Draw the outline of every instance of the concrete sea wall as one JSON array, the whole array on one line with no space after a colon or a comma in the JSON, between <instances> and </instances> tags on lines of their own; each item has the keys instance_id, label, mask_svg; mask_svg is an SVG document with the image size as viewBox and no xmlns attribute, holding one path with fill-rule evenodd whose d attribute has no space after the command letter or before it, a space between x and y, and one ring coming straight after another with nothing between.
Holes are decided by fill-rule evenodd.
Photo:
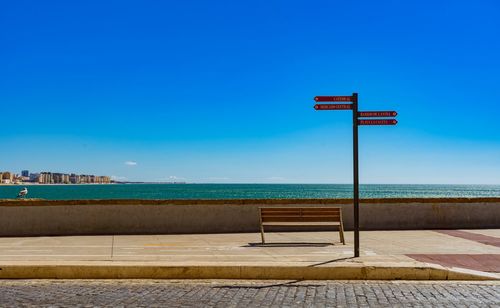
<instances>
[{"instance_id":1,"label":"concrete sea wall","mask_svg":"<svg viewBox=\"0 0 500 308\"><path fill-rule=\"evenodd\" d=\"M38 200L0 201L0 236L84 235L111 234L150 234L259 232L259 206L338 206L342 208L344 221L346 230L351 230L353 225L351 200L333 199L303 200L298 200L87 200L53 201ZM370 199L362 200L360 210L360 223L362 230L445 229L500 228L500 198L458 198L456 199ZM306 230L303 226L286 230Z\"/></svg>"}]
</instances>

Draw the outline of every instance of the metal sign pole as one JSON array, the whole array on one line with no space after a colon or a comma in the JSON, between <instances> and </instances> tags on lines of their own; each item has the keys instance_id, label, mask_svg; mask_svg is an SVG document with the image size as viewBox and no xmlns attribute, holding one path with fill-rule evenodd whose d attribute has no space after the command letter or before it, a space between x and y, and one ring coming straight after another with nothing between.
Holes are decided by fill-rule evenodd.
<instances>
[{"instance_id":1,"label":"metal sign pole","mask_svg":"<svg viewBox=\"0 0 500 308\"><path fill-rule=\"evenodd\" d=\"M358 147L358 93L352 93L353 109L353 172L353 199L354 221L354 257L360 257L359 248L359 170Z\"/></svg>"}]
</instances>

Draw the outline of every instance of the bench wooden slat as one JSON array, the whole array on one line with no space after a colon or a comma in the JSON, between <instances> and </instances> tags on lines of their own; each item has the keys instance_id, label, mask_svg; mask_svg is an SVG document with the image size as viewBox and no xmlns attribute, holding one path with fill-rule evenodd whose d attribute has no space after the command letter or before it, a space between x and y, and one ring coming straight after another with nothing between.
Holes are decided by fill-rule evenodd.
<instances>
[{"instance_id":1,"label":"bench wooden slat","mask_svg":"<svg viewBox=\"0 0 500 308\"><path fill-rule=\"evenodd\" d=\"M288 213L292 213L296 214L303 213L316 213L320 214L325 213L340 213L340 211L336 210L327 210L315 211L305 210L301 211L297 210L291 211L279 210L281 211L262 211L263 214L273 214Z\"/></svg>"},{"instance_id":2,"label":"bench wooden slat","mask_svg":"<svg viewBox=\"0 0 500 308\"><path fill-rule=\"evenodd\" d=\"M270 216L264 215L260 217L265 218L269 220L281 218L299 219L306 218L327 218L340 220L340 216L338 215L306 215L298 216L290 215Z\"/></svg>"},{"instance_id":3,"label":"bench wooden slat","mask_svg":"<svg viewBox=\"0 0 500 308\"><path fill-rule=\"evenodd\" d=\"M299 210L300 212L301 208L299 207L275 207L271 208L261 208L261 210L266 211L279 211L284 210L282 211L293 210Z\"/></svg>"},{"instance_id":4,"label":"bench wooden slat","mask_svg":"<svg viewBox=\"0 0 500 308\"><path fill-rule=\"evenodd\" d=\"M341 208L302 208L296 207L286 208L280 207L282 208L260 208L261 213L277 213L281 212L286 213L292 212L290 213L297 213L310 212L314 213L331 212L341 212Z\"/></svg>"},{"instance_id":5,"label":"bench wooden slat","mask_svg":"<svg viewBox=\"0 0 500 308\"><path fill-rule=\"evenodd\" d=\"M340 211L340 207L339 209L329 208L306 208L308 209L302 208L261 208L261 211L266 212L293 212L298 211L296 212L305 211L317 212L328 211Z\"/></svg>"},{"instance_id":6,"label":"bench wooden slat","mask_svg":"<svg viewBox=\"0 0 500 308\"><path fill-rule=\"evenodd\" d=\"M304 210L300 212L303 213L340 213L340 211L336 210L316 210L318 211L314 210Z\"/></svg>"},{"instance_id":7,"label":"bench wooden slat","mask_svg":"<svg viewBox=\"0 0 500 308\"><path fill-rule=\"evenodd\" d=\"M283 221L293 222L316 221L320 221L335 222L341 221L337 218L325 217L298 217L300 218L294 217L276 217L272 219L267 219L264 217L262 217L262 221L264 222Z\"/></svg>"},{"instance_id":8,"label":"bench wooden slat","mask_svg":"<svg viewBox=\"0 0 500 308\"><path fill-rule=\"evenodd\" d=\"M336 226L340 224L340 222L306 222L302 223L292 222L264 222L261 224L269 226Z\"/></svg>"},{"instance_id":9,"label":"bench wooden slat","mask_svg":"<svg viewBox=\"0 0 500 308\"><path fill-rule=\"evenodd\" d=\"M286 214L264 214L260 215L263 217L267 217L271 218L276 217L335 217L339 218L341 214L337 213L328 213L322 214L314 213L310 213L299 215L288 213L284 213Z\"/></svg>"},{"instance_id":10,"label":"bench wooden slat","mask_svg":"<svg viewBox=\"0 0 500 308\"><path fill-rule=\"evenodd\" d=\"M315 213L314 214L296 215L290 214L286 213L288 214L272 215L263 215L260 217L265 217L271 219L281 217L288 217L292 218L294 217L298 218L305 217L331 217L335 218L340 219L340 215L336 213L319 214Z\"/></svg>"},{"instance_id":11,"label":"bench wooden slat","mask_svg":"<svg viewBox=\"0 0 500 308\"><path fill-rule=\"evenodd\" d=\"M302 213L298 212L291 212L283 211L277 212L278 211L274 212L263 212L260 214L265 215L273 216L286 215L299 215Z\"/></svg>"},{"instance_id":12,"label":"bench wooden slat","mask_svg":"<svg viewBox=\"0 0 500 308\"><path fill-rule=\"evenodd\" d=\"M308 209L332 209L341 209L340 207L330 206L267 206L263 207L260 207L260 209L267 210L286 209L303 209L301 210Z\"/></svg>"},{"instance_id":13,"label":"bench wooden slat","mask_svg":"<svg viewBox=\"0 0 500 308\"><path fill-rule=\"evenodd\" d=\"M305 210L299 211L301 210L285 211L287 210L273 211L266 211L262 210L261 213L264 214L274 215L277 214L284 214L289 213L293 214L310 213L322 214L327 213L340 213L340 211L336 210L321 210L317 211Z\"/></svg>"}]
</instances>

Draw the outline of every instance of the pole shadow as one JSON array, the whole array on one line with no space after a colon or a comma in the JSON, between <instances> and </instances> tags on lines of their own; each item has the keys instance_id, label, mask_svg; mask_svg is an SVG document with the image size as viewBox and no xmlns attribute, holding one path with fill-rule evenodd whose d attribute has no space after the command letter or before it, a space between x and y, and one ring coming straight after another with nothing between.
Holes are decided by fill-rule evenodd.
<instances>
[{"instance_id":1,"label":"pole shadow","mask_svg":"<svg viewBox=\"0 0 500 308\"><path fill-rule=\"evenodd\" d=\"M309 265L306 267L312 267L324 265L336 262L348 260L355 259L355 257L353 256L351 257L344 257L336 259L334 259L318 263Z\"/></svg>"},{"instance_id":2,"label":"pole shadow","mask_svg":"<svg viewBox=\"0 0 500 308\"><path fill-rule=\"evenodd\" d=\"M274 242L272 243L249 243L240 247L320 247L335 246L335 244L331 243L321 243L299 242Z\"/></svg>"},{"instance_id":3,"label":"pole shadow","mask_svg":"<svg viewBox=\"0 0 500 308\"><path fill-rule=\"evenodd\" d=\"M303 281L305 281L301 279L299 280L293 280L281 283L277 283L262 285L250 285L252 286L244 285L225 285L215 286L212 288L217 289L262 289L275 287L288 286L292 286L297 283L299 283ZM301 284L296 286L313 287L315 287L324 286L320 284Z\"/></svg>"}]
</instances>

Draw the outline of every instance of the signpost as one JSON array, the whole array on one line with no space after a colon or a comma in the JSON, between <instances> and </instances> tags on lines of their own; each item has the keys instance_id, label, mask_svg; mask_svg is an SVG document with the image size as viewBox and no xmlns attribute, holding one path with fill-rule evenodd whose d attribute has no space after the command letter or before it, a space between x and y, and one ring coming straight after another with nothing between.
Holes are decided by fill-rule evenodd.
<instances>
[{"instance_id":1,"label":"signpost","mask_svg":"<svg viewBox=\"0 0 500 308\"><path fill-rule=\"evenodd\" d=\"M353 92L352 96L317 96L313 99L317 102L350 102L353 104L316 104L314 107L315 110L352 110L353 124L353 182L354 228L354 253L355 257L359 257L359 166L358 143L358 125L396 125L398 122L394 119L359 119L362 118L390 118L398 116L396 111L366 111L358 112L358 94Z\"/></svg>"}]
</instances>

